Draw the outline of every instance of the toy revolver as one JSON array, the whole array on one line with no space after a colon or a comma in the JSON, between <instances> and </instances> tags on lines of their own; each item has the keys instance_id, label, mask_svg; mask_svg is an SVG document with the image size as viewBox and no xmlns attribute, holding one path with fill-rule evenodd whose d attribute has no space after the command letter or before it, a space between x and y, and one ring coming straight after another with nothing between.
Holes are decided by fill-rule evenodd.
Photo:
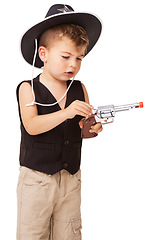
<instances>
[{"instance_id":1,"label":"toy revolver","mask_svg":"<svg viewBox=\"0 0 160 240\"><path fill-rule=\"evenodd\" d=\"M100 122L103 124L111 123L114 121L115 113L118 112L124 111L136 108L143 108L143 102L140 102L138 103L123 105L116 106L112 105L101 106L96 109L93 110L93 114L87 118L85 120L84 118L82 133L82 138L90 138L95 137L99 134L95 133L90 133L89 131L92 125L94 125L98 122Z\"/></svg>"}]
</instances>

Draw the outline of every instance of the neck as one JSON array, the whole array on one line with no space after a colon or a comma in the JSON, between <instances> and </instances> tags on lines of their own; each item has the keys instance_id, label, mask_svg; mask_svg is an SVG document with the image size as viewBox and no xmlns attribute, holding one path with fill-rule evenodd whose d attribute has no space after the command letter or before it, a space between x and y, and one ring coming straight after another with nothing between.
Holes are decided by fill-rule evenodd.
<instances>
[{"instance_id":1,"label":"neck","mask_svg":"<svg viewBox=\"0 0 160 240\"><path fill-rule=\"evenodd\" d=\"M40 82L44 83L42 84L51 85L62 86L66 86L66 81L62 81L58 79L57 79L49 74L47 70L46 72L45 68L40 76Z\"/></svg>"}]
</instances>

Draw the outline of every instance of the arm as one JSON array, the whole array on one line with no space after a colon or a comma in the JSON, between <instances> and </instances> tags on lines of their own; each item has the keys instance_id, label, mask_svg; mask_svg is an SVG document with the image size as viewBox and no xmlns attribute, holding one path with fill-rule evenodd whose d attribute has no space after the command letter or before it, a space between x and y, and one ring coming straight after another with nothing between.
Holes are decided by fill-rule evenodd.
<instances>
[{"instance_id":1,"label":"arm","mask_svg":"<svg viewBox=\"0 0 160 240\"><path fill-rule=\"evenodd\" d=\"M33 100L32 90L30 84L25 82L20 86L19 93L19 99L21 116L23 124L27 132L31 135L35 135L43 133L48 131L52 129L60 124L67 119L71 119L72 118L76 115L80 115L85 117L89 115L91 112L92 106L87 103L80 101L77 100L73 102L67 108L53 113L42 115L38 115L37 107L36 105L27 107L26 104L27 104Z\"/></svg>"},{"instance_id":2,"label":"arm","mask_svg":"<svg viewBox=\"0 0 160 240\"><path fill-rule=\"evenodd\" d=\"M85 85L82 83L81 83L84 93L85 102L89 104L89 98Z\"/></svg>"}]
</instances>

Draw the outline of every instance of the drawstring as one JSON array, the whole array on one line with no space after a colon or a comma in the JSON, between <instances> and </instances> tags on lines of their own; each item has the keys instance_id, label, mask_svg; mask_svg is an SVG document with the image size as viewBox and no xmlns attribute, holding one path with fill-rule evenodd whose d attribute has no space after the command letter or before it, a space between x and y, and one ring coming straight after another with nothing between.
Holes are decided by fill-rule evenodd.
<instances>
[{"instance_id":1,"label":"drawstring","mask_svg":"<svg viewBox=\"0 0 160 240\"><path fill-rule=\"evenodd\" d=\"M28 104L26 104L27 108L28 106L32 106L36 104L37 105L44 106L48 107L53 106L60 102L66 95L70 88L74 80L74 76L71 81L71 82L68 87L66 91L62 97L57 101L55 103L49 104L43 104L35 101L35 96L33 83L34 81L33 82L34 76L34 69L36 58L37 53L38 49L37 39L35 39L35 51L33 59L32 68L32 74L31 85L32 89L33 99L32 103Z\"/></svg>"}]
</instances>

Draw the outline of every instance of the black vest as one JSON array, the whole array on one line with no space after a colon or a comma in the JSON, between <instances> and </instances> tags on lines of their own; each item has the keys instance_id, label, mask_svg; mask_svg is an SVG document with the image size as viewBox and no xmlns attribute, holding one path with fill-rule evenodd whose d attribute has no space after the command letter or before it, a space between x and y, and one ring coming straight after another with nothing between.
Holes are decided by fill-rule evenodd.
<instances>
[{"instance_id":1,"label":"black vest","mask_svg":"<svg viewBox=\"0 0 160 240\"><path fill-rule=\"evenodd\" d=\"M72 174L76 173L79 169L81 160L81 144L82 146L81 130L79 126L79 121L83 118L77 115L73 119L69 119L65 121L56 127L51 130L41 134L36 135L32 135L28 134L23 125L20 114L21 126L21 134L20 157L20 165L25 166L32 169L49 174L54 174L60 170L65 169ZM49 90L41 83L39 81L39 76L34 79L34 89L36 100L37 102L49 104L57 101L56 100ZM80 81L74 81L72 85L67 94L66 103L65 108L69 106L74 100L78 100L85 101L83 89ZM61 110L60 106L57 103L55 106L47 107L37 105L38 113L40 115L52 113ZM19 88L22 83L20 83L17 88L17 92L18 106L19 104ZM67 86L70 84L70 80L67 81ZM23 81L27 82L31 83L31 81ZM20 106L19 108L19 115L20 113Z\"/></svg>"}]
</instances>

